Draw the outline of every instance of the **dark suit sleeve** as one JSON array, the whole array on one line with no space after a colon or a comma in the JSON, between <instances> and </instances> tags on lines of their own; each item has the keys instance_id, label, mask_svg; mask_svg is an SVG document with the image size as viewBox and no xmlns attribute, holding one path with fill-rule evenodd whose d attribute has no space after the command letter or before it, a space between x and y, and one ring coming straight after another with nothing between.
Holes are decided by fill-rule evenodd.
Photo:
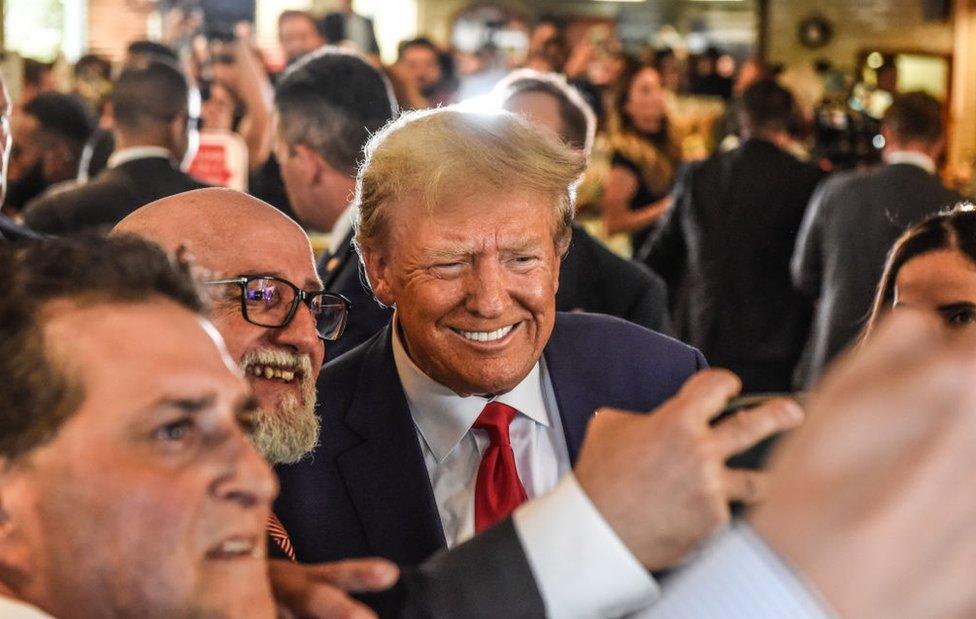
<instances>
[{"instance_id":1,"label":"dark suit sleeve","mask_svg":"<svg viewBox=\"0 0 976 619\"><path fill-rule=\"evenodd\" d=\"M441 551L417 568L405 571L398 586L400 600L399 609L389 615L412 619L450 617L476 618L481 617L545 617L545 606L512 521L509 519L450 551Z\"/></svg>"},{"instance_id":2,"label":"dark suit sleeve","mask_svg":"<svg viewBox=\"0 0 976 619\"><path fill-rule=\"evenodd\" d=\"M825 181L821 183L814 193L806 210L797 238L793 256L791 262L791 275L794 287L806 296L814 300L819 298L822 280L823 267L822 258L822 230L825 214L825 204L828 193L829 182Z\"/></svg>"},{"instance_id":3,"label":"dark suit sleeve","mask_svg":"<svg viewBox=\"0 0 976 619\"><path fill-rule=\"evenodd\" d=\"M23 216L25 225L35 231L50 234L60 234L65 232L67 225L61 216L61 211L57 203L48 196L40 196L26 205Z\"/></svg>"},{"instance_id":4,"label":"dark suit sleeve","mask_svg":"<svg viewBox=\"0 0 976 619\"><path fill-rule=\"evenodd\" d=\"M684 232L682 228L682 212L686 207L685 203L690 195L690 186L693 166L688 166L681 175L672 193L672 206L663 217L660 227L642 248L634 248L635 257L663 277L672 293L679 284L685 267L686 251Z\"/></svg>"},{"instance_id":5,"label":"dark suit sleeve","mask_svg":"<svg viewBox=\"0 0 976 619\"><path fill-rule=\"evenodd\" d=\"M639 296L626 317L630 321L666 335L673 335L673 328L668 309L668 296L667 287L663 280L655 273L650 273L651 277L646 290Z\"/></svg>"}]
</instances>

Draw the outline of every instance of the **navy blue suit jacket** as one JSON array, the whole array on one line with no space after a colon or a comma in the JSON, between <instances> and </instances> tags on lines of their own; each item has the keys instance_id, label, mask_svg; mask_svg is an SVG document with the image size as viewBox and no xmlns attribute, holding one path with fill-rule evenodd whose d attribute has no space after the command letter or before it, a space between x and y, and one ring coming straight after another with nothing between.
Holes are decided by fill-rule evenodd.
<instances>
[{"instance_id":1,"label":"navy blue suit jacket","mask_svg":"<svg viewBox=\"0 0 976 619\"><path fill-rule=\"evenodd\" d=\"M322 424L321 443L310 458L278 469L282 489L274 509L290 535L299 561L320 562L360 556L381 556L403 565L415 565L446 545L445 539L416 431L393 359L390 326L359 347L325 366L318 383ZM675 394L688 377L706 366L703 356L696 350L670 338L611 316L558 312L555 327L544 352L571 458L574 464L590 418L599 407L606 406L638 411L650 411Z\"/></svg>"}]
</instances>

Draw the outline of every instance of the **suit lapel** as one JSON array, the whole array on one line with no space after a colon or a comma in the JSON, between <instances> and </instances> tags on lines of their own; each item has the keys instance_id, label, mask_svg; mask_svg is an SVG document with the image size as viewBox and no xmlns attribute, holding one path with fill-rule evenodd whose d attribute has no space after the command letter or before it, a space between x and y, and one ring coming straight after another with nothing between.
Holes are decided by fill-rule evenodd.
<instances>
[{"instance_id":1,"label":"suit lapel","mask_svg":"<svg viewBox=\"0 0 976 619\"><path fill-rule=\"evenodd\" d=\"M603 404L596 403L594 395L602 392L596 376L579 370L579 363L572 362L586 357L587 351L577 350L572 338L562 337L558 315L556 324L544 352L546 364L563 427L571 463L574 465L589 422L596 409Z\"/></svg>"},{"instance_id":2,"label":"suit lapel","mask_svg":"<svg viewBox=\"0 0 976 619\"><path fill-rule=\"evenodd\" d=\"M353 233L351 230L331 254L323 257L319 265L319 274L323 282L324 287L328 290L332 289L338 276L342 271L344 266L349 259L350 255L355 253L352 244Z\"/></svg>"},{"instance_id":3,"label":"suit lapel","mask_svg":"<svg viewBox=\"0 0 976 619\"><path fill-rule=\"evenodd\" d=\"M424 462L420 445L393 359L390 327L386 327L371 345L352 403L346 414L345 424L362 437L363 443L339 455L337 464L372 551L400 563L411 565L418 563L446 544L439 515Z\"/></svg>"}]
</instances>

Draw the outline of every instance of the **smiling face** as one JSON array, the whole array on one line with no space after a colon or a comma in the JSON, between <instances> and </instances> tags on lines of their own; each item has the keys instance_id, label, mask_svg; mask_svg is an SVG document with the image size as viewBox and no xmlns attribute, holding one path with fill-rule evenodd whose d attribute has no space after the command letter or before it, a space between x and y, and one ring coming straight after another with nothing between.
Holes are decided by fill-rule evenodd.
<instances>
[{"instance_id":1,"label":"smiling face","mask_svg":"<svg viewBox=\"0 0 976 619\"><path fill-rule=\"evenodd\" d=\"M30 453L3 473L3 511L8 515L0 545L7 567L21 572L19 596L59 617L133 616L150 617L235 616L273 617L274 611L267 579L264 526L276 491L275 477L242 431L241 420L250 414L246 384L215 341L212 328L170 301L155 298L140 304L48 305L44 334L48 357L84 388L81 407L65 422L54 439Z\"/></svg>"},{"instance_id":2,"label":"smiling face","mask_svg":"<svg viewBox=\"0 0 976 619\"><path fill-rule=\"evenodd\" d=\"M163 199L140 209L117 226L116 231L133 233L152 240L172 253L183 247L189 251L196 266L208 272L202 279L220 279L251 275L272 275L284 279L305 290L322 290L308 238L299 226L272 207L244 194L223 189L204 189ZM317 444L319 425L314 411L316 382L325 354L322 341L318 339L315 320L305 304L299 305L290 323L286 327L272 328L256 325L245 320L241 308L240 286L229 284L206 287L212 298L212 319L224 340L233 360L240 365L261 409L254 439L267 458L274 463L295 462Z\"/></svg>"},{"instance_id":3,"label":"smiling face","mask_svg":"<svg viewBox=\"0 0 976 619\"><path fill-rule=\"evenodd\" d=\"M430 377L461 395L505 392L515 387L538 361L551 334L555 317L555 295L558 285L559 255L553 235L554 225L552 200L525 194L489 195L474 193L428 212L422 204L408 202L391 207L390 235L383 248L364 248L364 258L374 292L383 303L396 305L397 319L406 348L413 362Z\"/></svg>"},{"instance_id":4,"label":"smiling face","mask_svg":"<svg viewBox=\"0 0 976 619\"><path fill-rule=\"evenodd\" d=\"M976 265L957 250L942 250L922 254L906 262L898 272L895 285L895 307L907 307L937 313L948 330L956 331L976 331Z\"/></svg>"}]
</instances>

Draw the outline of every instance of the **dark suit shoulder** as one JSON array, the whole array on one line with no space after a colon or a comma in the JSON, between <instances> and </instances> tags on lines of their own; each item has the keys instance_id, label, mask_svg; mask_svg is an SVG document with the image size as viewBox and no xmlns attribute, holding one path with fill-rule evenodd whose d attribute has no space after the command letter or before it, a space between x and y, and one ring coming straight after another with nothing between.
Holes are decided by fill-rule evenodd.
<instances>
[{"instance_id":1,"label":"dark suit shoulder","mask_svg":"<svg viewBox=\"0 0 976 619\"><path fill-rule=\"evenodd\" d=\"M581 313L557 313L556 323L549 345L578 355L580 359L597 358L607 372L619 369L629 374L652 365L657 368L664 361L678 373L692 373L706 366L704 358L698 350L675 339L613 316Z\"/></svg>"}]
</instances>

